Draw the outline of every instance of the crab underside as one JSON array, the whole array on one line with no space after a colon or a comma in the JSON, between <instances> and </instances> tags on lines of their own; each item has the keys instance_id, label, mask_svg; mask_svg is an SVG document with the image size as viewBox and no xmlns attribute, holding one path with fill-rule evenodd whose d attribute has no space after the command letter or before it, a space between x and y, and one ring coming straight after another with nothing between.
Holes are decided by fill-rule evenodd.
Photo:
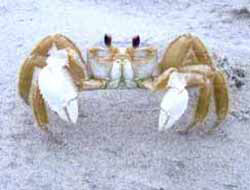
<instances>
[{"instance_id":1,"label":"crab underside","mask_svg":"<svg viewBox=\"0 0 250 190\"><path fill-rule=\"evenodd\" d=\"M47 110L49 108L56 113L64 120L69 122L76 123L78 115L78 94L82 91L98 89L119 88L142 88L154 91L164 91L166 92L163 98L160 109L159 128L161 130L170 128L183 114L187 107L189 98L187 88L194 87L199 87L199 95L193 120L185 129L180 131L185 133L196 126L199 126L205 119L209 111L211 96L214 96L217 119L215 125L212 129L217 127L226 118L229 107L229 98L226 80L223 73L216 67L208 53L206 48L199 38L189 34L180 36L172 42L166 50L160 62L157 62L157 50L152 47L140 47L140 36L133 37L131 47L123 48L117 47L113 45L111 36L105 34L104 41L104 47L95 47L87 50L87 62L84 60L80 50L69 38L60 34L46 36L32 51L21 66L18 86L19 94L26 104L32 108L34 117L39 127L47 132L48 117Z\"/></svg>"}]
</instances>

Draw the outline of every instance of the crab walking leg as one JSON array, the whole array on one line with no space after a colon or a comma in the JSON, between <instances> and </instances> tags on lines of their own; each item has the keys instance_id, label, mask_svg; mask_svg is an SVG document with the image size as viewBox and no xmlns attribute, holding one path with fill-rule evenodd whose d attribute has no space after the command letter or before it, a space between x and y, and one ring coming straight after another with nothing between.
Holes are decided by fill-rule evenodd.
<instances>
[{"instance_id":1,"label":"crab walking leg","mask_svg":"<svg viewBox=\"0 0 250 190\"><path fill-rule=\"evenodd\" d=\"M38 55L45 56L47 55L49 50L52 46L54 41L53 36L50 35L46 37L41 40L32 50L31 55Z\"/></svg>"},{"instance_id":2,"label":"crab walking leg","mask_svg":"<svg viewBox=\"0 0 250 190\"><path fill-rule=\"evenodd\" d=\"M69 66L67 68L70 73L75 84L78 88L78 89L82 89L83 88L83 84L82 81L86 80L86 76L84 72L85 71L81 64L78 62L76 57L79 56L75 54L75 53L72 49L68 49L68 64Z\"/></svg>"},{"instance_id":3,"label":"crab walking leg","mask_svg":"<svg viewBox=\"0 0 250 190\"><path fill-rule=\"evenodd\" d=\"M22 65L19 73L18 88L19 94L27 105L29 104L29 100L28 100L31 87L32 83L33 73L34 75L34 69L37 67L43 67L45 64L46 58L42 56L38 56L34 55L27 58Z\"/></svg>"},{"instance_id":4,"label":"crab walking leg","mask_svg":"<svg viewBox=\"0 0 250 190\"><path fill-rule=\"evenodd\" d=\"M217 71L215 75L214 82L214 94L216 110L217 117L217 121L216 126L218 126L226 117L228 113L229 109L229 97L228 90L226 82L224 75L221 71Z\"/></svg>"},{"instance_id":5,"label":"crab walking leg","mask_svg":"<svg viewBox=\"0 0 250 190\"><path fill-rule=\"evenodd\" d=\"M211 98L211 85L212 85L210 81L211 80L208 76L212 75L211 74L210 72L209 74L203 71L202 73L200 69L200 72L195 71L182 74L186 76L185 77L187 82L187 88L192 87L199 87L200 89L199 94L199 98L196 107L196 109L193 121L189 126L184 129L181 129L177 131L184 134L188 133L189 130L196 126L196 124L201 123L206 117L209 111L209 107Z\"/></svg>"},{"instance_id":6,"label":"crab walking leg","mask_svg":"<svg viewBox=\"0 0 250 190\"><path fill-rule=\"evenodd\" d=\"M209 81L208 81L204 83L204 87L201 87L199 91L199 96L193 120L191 124L186 127L185 129L181 129L177 131L180 133L186 134L187 133L199 123L202 123L207 116L209 112L209 108L212 92L212 90L211 85Z\"/></svg>"},{"instance_id":7,"label":"crab walking leg","mask_svg":"<svg viewBox=\"0 0 250 190\"><path fill-rule=\"evenodd\" d=\"M192 37L192 47L196 57L198 59L199 63L208 65L212 66L212 61L211 57L210 57L206 47L205 46L202 42L198 37Z\"/></svg>"},{"instance_id":8,"label":"crab walking leg","mask_svg":"<svg viewBox=\"0 0 250 190\"><path fill-rule=\"evenodd\" d=\"M46 64L46 60L48 53L49 50L52 46L54 41L53 36L47 36L39 42L37 46L34 47L30 55L24 62L21 67L20 71L19 76L18 86L19 94L27 105L29 103L28 99L32 83L33 73L34 75L34 70L36 66L41 67L45 66Z\"/></svg>"},{"instance_id":9,"label":"crab walking leg","mask_svg":"<svg viewBox=\"0 0 250 190\"><path fill-rule=\"evenodd\" d=\"M209 111L209 107L211 98L211 86L208 84L204 85L206 86L200 88L199 93L199 97L198 102L196 108L193 124L190 125L193 126L199 122L202 122L206 117Z\"/></svg>"},{"instance_id":10,"label":"crab walking leg","mask_svg":"<svg viewBox=\"0 0 250 190\"><path fill-rule=\"evenodd\" d=\"M82 85L82 88L79 89L79 91L93 90L100 89L106 89L107 85L108 82L105 80L89 79L91 80L83 80L81 81Z\"/></svg>"},{"instance_id":11,"label":"crab walking leg","mask_svg":"<svg viewBox=\"0 0 250 190\"><path fill-rule=\"evenodd\" d=\"M191 48L192 44L192 36L190 35L182 35L172 42L171 42L169 46L165 52L162 59L160 63L160 67L161 71L165 71L167 69L171 67L178 68L180 67L186 58L187 55Z\"/></svg>"},{"instance_id":12,"label":"crab walking leg","mask_svg":"<svg viewBox=\"0 0 250 190\"><path fill-rule=\"evenodd\" d=\"M68 51L69 55L69 59L73 62L75 62L75 68L79 68L77 70L80 75L85 77L85 79L87 79L89 78L87 70L87 67L83 58L80 49L76 46L77 45L73 42L67 37L61 34L55 34L54 37L54 41L58 49L65 49L63 48L70 50Z\"/></svg>"},{"instance_id":13,"label":"crab walking leg","mask_svg":"<svg viewBox=\"0 0 250 190\"><path fill-rule=\"evenodd\" d=\"M170 74L171 74L175 71L177 71L177 69L175 68L170 68L166 70L161 74L161 75L153 79L153 82L152 79L145 80L139 81L138 82L140 87L141 87L152 90L153 91L162 90L166 90L166 87L168 83L168 78L169 80Z\"/></svg>"},{"instance_id":14,"label":"crab walking leg","mask_svg":"<svg viewBox=\"0 0 250 190\"><path fill-rule=\"evenodd\" d=\"M29 96L32 83L32 81L34 70L35 64L31 57L28 57L24 62L21 67L19 74L18 88L18 92L20 96L28 106L29 103Z\"/></svg>"},{"instance_id":15,"label":"crab walking leg","mask_svg":"<svg viewBox=\"0 0 250 190\"><path fill-rule=\"evenodd\" d=\"M48 131L48 128L44 126L47 124L48 124L48 117L46 108L45 103L40 92L37 82L36 84L32 84L30 96L30 102L32 109L33 114L38 125L42 130Z\"/></svg>"},{"instance_id":16,"label":"crab walking leg","mask_svg":"<svg viewBox=\"0 0 250 190\"><path fill-rule=\"evenodd\" d=\"M38 66L42 67L47 64L45 63L49 49L50 49L53 43L53 39L52 36L48 36L41 40L38 44L32 51L30 56L26 59L22 65L20 70L19 77L18 86L19 94L25 102L26 104L30 104L29 103L28 99L32 83L33 76L35 67Z\"/></svg>"},{"instance_id":17,"label":"crab walking leg","mask_svg":"<svg viewBox=\"0 0 250 190\"><path fill-rule=\"evenodd\" d=\"M78 55L79 55L82 62L85 63L84 59L82 57L81 52L74 42L72 41L67 37L61 34L55 34L54 37L54 41L58 49L70 48L76 51Z\"/></svg>"}]
</instances>

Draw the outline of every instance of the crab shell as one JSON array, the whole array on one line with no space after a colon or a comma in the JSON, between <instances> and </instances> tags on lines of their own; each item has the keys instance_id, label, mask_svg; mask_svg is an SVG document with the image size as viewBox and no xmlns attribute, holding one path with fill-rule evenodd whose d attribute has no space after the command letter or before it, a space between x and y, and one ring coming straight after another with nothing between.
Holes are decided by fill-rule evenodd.
<instances>
[{"instance_id":1,"label":"crab shell","mask_svg":"<svg viewBox=\"0 0 250 190\"><path fill-rule=\"evenodd\" d=\"M111 46L107 48L90 48L87 53L87 63L91 71L93 78L101 80L106 80L110 82L117 80L134 82L136 88L137 86L136 84L138 80L142 80L151 78L157 69L157 51L154 47L138 48L116 48ZM121 86L109 86L108 87L118 88Z\"/></svg>"}]
</instances>

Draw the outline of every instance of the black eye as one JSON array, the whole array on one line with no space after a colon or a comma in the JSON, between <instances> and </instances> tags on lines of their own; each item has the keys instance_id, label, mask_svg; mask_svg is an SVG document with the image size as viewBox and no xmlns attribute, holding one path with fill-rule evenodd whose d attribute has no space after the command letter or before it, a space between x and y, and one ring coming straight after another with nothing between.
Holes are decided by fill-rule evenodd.
<instances>
[{"instance_id":1,"label":"black eye","mask_svg":"<svg viewBox=\"0 0 250 190\"><path fill-rule=\"evenodd\" d=\"M133 36L132 43L133 48L138 48L140 44L140 36L138 35L134 37Z\"/></svg>"},{"instance_id":2,"label":"black eye","mask_svg":"<svg viewBox=\"0 0 250 190\"><path fill-rule=\"evenodd\" d=\"M107 47L110 47L112 43L112 37L110 35L106 34L105 34L104 38L104 42Z\"/></svg>"}]
</instances>

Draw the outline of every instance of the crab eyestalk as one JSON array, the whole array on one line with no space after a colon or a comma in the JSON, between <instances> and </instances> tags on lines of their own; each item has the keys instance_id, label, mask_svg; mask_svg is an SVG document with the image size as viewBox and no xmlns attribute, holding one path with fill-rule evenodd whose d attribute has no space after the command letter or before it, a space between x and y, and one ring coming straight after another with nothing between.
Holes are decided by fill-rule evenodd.
<instances>
[{"instance_id":1,"label":"crab eyestalk","mask_svg":"<svg viewBox=\"0 0 250 190\"><path fill-rule=\"evenodd\" d=\"M104 38L104 42L107 47L111 47L112 43L112 39L111 35L105 34Z\"/></svg>"},{"instance_id":2,"label":"crab eyestalk","mask_svg":"<svg viewBox=\"0 0 250 190\"><path fill-rule=\"evenodd\" d=\"M134 37L133 36L132 43L133 48L138 48L140 44L140 36L138 35Z\"/></svg>"}]
</instances>

